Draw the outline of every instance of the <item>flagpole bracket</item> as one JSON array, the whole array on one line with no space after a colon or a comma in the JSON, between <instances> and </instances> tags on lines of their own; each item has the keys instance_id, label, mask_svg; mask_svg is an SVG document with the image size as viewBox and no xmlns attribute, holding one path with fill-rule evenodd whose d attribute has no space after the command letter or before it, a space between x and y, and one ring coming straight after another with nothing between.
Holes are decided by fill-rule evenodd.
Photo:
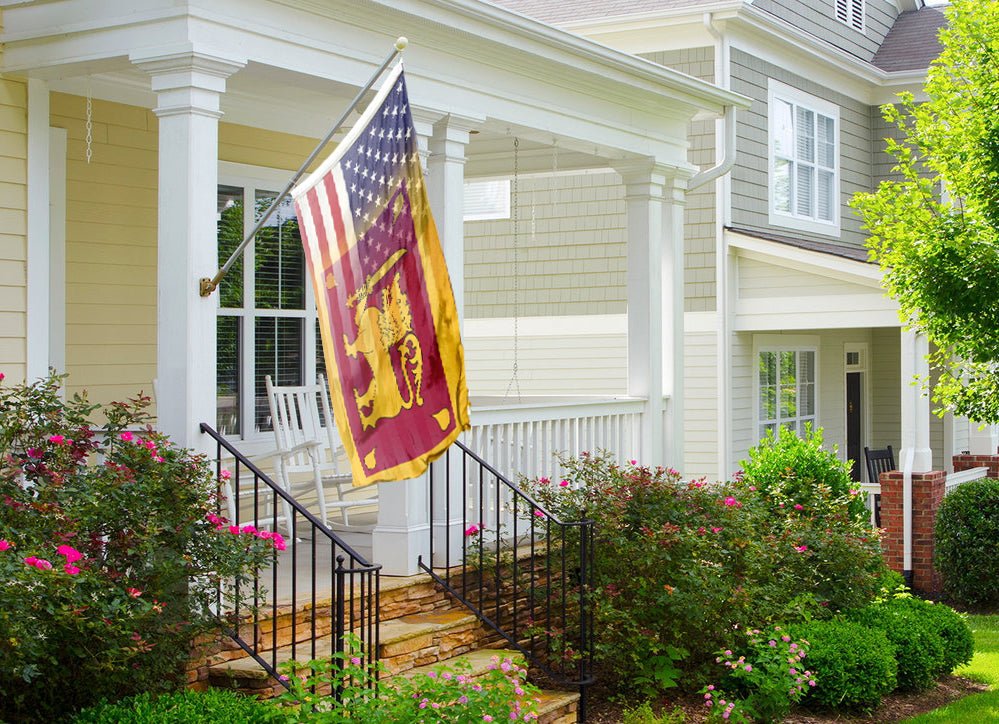
<instances>
[{"instance_id":1,"label":"flagpole bracket","mask_svg":"<svg viewBox=\"0 0 999 724\"><path fill-rule=\"evenodd\" d=\"M204 277L199 280L199 292L201 297L208 297L217 289L217 284L212 278Z\"/></svg>"}]
</instances>

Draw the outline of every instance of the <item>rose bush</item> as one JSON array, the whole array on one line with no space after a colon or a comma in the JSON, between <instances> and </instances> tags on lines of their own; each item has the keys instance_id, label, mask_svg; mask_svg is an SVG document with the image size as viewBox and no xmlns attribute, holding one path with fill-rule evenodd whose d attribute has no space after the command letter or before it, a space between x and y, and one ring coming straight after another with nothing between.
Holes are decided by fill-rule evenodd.
<instances>
[{"instance_id":1,"label":"rose bush","mask_svg":"<svg viewBox=\"0 0 999 724\"><path fill-rule=\"evenodd\" d=\"M168 691L183 683L183 665L190 655L192 638L218 625L215 612L233 586L221 584L245 577L254 567L262 565L285 543L278 535L248 528L232 530L217 513L217 482L207 460L176 447L147 425L148 397L99 408L78 395L64 401L60 395L60 378L52 377L30 385L0 386L0 580L0 720L47 721L105 698L112 699L140 692ZM105 419L99 427L92 422L99 415Z\"/></svg>"}]
</instances>

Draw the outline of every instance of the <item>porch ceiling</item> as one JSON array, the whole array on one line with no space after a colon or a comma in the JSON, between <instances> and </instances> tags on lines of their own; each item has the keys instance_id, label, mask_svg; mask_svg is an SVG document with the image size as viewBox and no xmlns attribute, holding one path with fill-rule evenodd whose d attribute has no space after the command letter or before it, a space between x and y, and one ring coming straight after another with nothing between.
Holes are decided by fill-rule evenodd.
<instances>
[{"instance_id":1,"label":"porch ceiling","mask_svg":"<svg viewBox=\"0 0 999 724\"><path fill-rule=\"evenodd\" d=\"M82 94L89 85L94 96L149 107L155 104L148 77L129 62L129 57L194 51L247 64L229 79L222 104L226 121L318 137L401 34L411 39L405 55L412 97L427 108L484 120L469 155L481 149L482 158L471 164L469 176L503 172L504 140L514 135L522 138L526 171L550 168L550 151L541 151L555 141L561 151L560 168L589 167L641 155L686 168L686 124L692 116L720 113L726 104L745 105L740 96L477 0L224 0L175 2L171 0L110 0L95 5L87 0L0 1L4 14L2 71L48 80L53 89Z\"/></svg>"}]
</instances>

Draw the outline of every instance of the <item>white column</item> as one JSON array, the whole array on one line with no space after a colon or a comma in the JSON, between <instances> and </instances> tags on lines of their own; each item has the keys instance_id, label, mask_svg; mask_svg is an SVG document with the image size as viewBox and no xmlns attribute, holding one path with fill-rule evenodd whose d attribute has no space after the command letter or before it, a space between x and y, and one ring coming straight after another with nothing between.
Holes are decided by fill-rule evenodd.
<instances>
[{"instance_id":1,"label":"white column","mask_svg":"<svg viewBox=\"0 0 999 724\"><path fill-rule=\"evenodd\" d=\"M448 115L435 122L429 144L430 151L428 187L432 209L442 245L453 289L459 320L464 321L464 169L466 161L466 148L470 139L470 132L484 120L452 115Z\"/></svg>"},{"instance_id":2,"label":"white column","mask_svg":"<svg viewBox=\"0 0 999 724\"><path fill-rule=\"evenodd\" d=\"M27 197L26 330L26 381L32 381L46 375L50 364L50 251L49 247L50 229L50 196L49 173L50 134L49 127L49 90L46 81L29 78L27 101Z\"/></svg>"},{"instance_id":3,"label":"white column","mask_svg":"<svg viewBox=\"0 0 999 724\"><path fill-rule=\"evenodd\" d=\"M421 556L426 563L428 559L430 533L428 499L427 493L429 484L426 474L413 479L379 484L378 520L372 535L372 562L382 564L382 574L389 575L407 576L419 573L418 562Z\"/></svg>"},{"instance_id":4,"label":"white column","mask_svg":"<svg viewBox=\"0 0 999 724\"><path fill-rule=\"evenodd\" d=\"M912 457L912 472L926 472L932 470L932 454L930 446L930 399L925 389L916 380L925 380L928 376L928 343L926 337L909 330L902 330L900 339L901 349L901 457L905 461L908 450Z\"/></svg>"},{"instance_id":5,"label":"white column","mask_svg":"<svg viewBox=\"0 0 999 724\"><path fill-rule=\"evenodd\" d=\"M242 61L216 57L188 51L166 53L153 49L133 55L131 60L152 76L152 89L158 96L154 112L159 120L157 307L157 403L158 427L180 445L194 449L203 444L199 424L204 421L214 425L216 410L216 322L217 294L202 298L199 293L199 278L213 276L218 267L216 216L218 156L218 121L221 116L220 101L227 77L244 65Z\"/></svg>"},{"instance_id":6,"label":"white column","mask_svg":"<svg viewBox=\"0 0 999 724\"><path fill-rule=\"evenodd\" d=\"M901 447L899 464L903 473L903 574L910 585L912 578L912 473L917 472L929 472L932 468L932 453L930 447L930 400L921 383L928 378L928 343L925 336L909 330L902 330L900 335L901 355Z\"/></svg>"},{"instance_id":7,"label":"white column","mask_svg":"<svg viewBox=\"0 0 999 724\"><path fill-rule=\"evenodd\" d=\"M643 429L642 448L642 464L682 466L683 444L683 206L686 171L647 162L617 166L625 186L627 223L628 285L628 394L648 399Z\"/></svg>"}]
</instances>

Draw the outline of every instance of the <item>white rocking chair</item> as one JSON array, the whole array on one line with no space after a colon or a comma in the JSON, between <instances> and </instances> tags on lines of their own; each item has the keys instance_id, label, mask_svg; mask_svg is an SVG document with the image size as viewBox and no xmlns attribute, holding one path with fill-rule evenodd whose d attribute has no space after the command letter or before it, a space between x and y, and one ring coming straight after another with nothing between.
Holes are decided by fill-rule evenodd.
<instances>
[{"instance_id":1,"label":"white rocking chair","mask_svg":"<svg viewBox=\"0 0 999 724\"><path fill-rule=\"evenodd\" d=\"M332 417L325 380L321 375L316 385L290 386L275 386L268 375L265 382L277 450L275 461L275 473L281 485L290 493L294 479L308 476L314 486L319 517L325 525L330 526L328 510L340 511L340 525L354 529L360 528L350 524L349 513L350 508L369 507L375 503L374 490L364 490L365 497L357 498L346 494L353 490L351 473L340 470L339 459L342 450ZM329 499L328 492L333 492L334 499Z\"/></svg>"}]
</instances>

